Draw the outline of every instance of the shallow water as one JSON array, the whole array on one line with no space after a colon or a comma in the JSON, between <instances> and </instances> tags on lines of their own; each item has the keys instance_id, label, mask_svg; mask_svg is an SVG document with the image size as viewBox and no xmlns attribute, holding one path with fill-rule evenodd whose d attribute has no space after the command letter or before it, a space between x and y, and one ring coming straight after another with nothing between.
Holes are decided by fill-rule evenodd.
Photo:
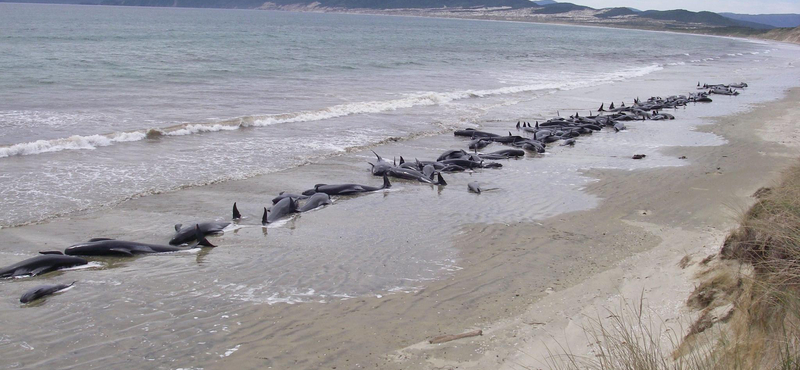
<instances>
[{"instance_id":1,"label":"shallow water","mask_svg":"<svg viewBox=\"0 0 800 370\"><path fill-rule=\"evenodd\" d=\"M583 173L596 168L630 170L682 165L690 161L664 155L658 149L674 146L724 145L722 137L694 130L709 117L741 112L756 103L775 99L799 80L797 47L706 37L588 28L427 19L234 11L20 6L14 10L54 18L44 25L57 30L86 16L121 18L105 25L123 35L134 25L147 29L148 16L162 21L152 27L186 27L181 36L189 39L196 21L215 22L197 41L214 44L237 28L303 26L282 46L311 59L297 65L285 60L274 60L255 69L238 63L240 43L223 44L206 62L224 64L262 89L279 83L298 100L279 98L259 90L236 92L241 79L213 77L216 88L199 91L210 65L197 70L165 64L167 71L141 64L153 76L119 79L109 71L98 74L110 89L78 88L88 77L56 78L62 66L52 66L52 91L11 79L1 91L0 110L37 113L3 121L8 145L63 137L137 131L184 122L214 122L209 116L226 118L324 109L339 104L396 101L406 94L471 94L475 96L392 110L381 108L324 119L166 137L89 148L0 157L4 228L0 230L0 265L11 264L45 249L59 249L98 236L164 243L171 237L173 224L227 219L234 200L245 217L238 228L212 240L219 248L124 259L98 257L92 267L0 283L0 357L8 360L1 368L200 367L234 355L254 323L240 321L265 305L273 305L292 323L308 325L292 314L292 305L416 292L435 279L446 279L461 268L460 246L452 243L465 224L534 221L595 207L601 200L580 190L594 180ZM627 123L627 132L604 131L579 138L576 147L549 146L547 154L502 162L503 168L448 175L446 188L393 179L392 190L352 197L338 197L332 205L261 228L261 211L279 191L300 192L316 184L353 182L378 186L382 180L369 174L366 161L375 159L367 146L386 157L431 159L447 149L466 148L466 139L452 136L453 127L477 127L498 133L513 132L517 120L535 121L558 114L586 113L605 102L693 92L696 82L747 81L752 86L737 97L714 97L714 103L693 105L674 111L675 121ZM18 295L36 284L77 280L76 288L29 308L18 304ZM671 47L657 55L619 55L614 47L644 37ZM45 31L20 29L0 45L22 55L25 38ZM86 35L57 40L85 45L120 39ZM165 36L160 53L180 53L181 38ZM153 106L144 97L154 86L165 87L163 100ZM286 76L312 73L314 91ZM332 27L342 30L341 41L315 37ZM254 73L271 64L292 64L290 71ZM465 190L469 181L478 181L488 190L478 196ZM138 94L110 93L107 101L98 98L122 85ZM40 9L66 9L67 21ZM66 103L46 102L47 94L59 95ZM179 72L180 83L170 80L169 67ZM110 99L126 109L116 110L103 105ZM48 113L82 116L51 120ZM630 160L634 153L648 154L645 161ZM319 57L329 48L340 59ZM366 44L351 45L353 37L363 37ZM563 58L577 50L588 50L574 58ZM22 99L27 94L41 94L42 99ZM370 49L372 58L353 56ZM257 329L269 331L269 323L258 323ZM408 63L391 64L402 54ZM390 41L394 47L369 48ZM151 40L134 38L119 45ZM505 147L493 143L486 152ZM510 92L484 94L508 87ZM527 44L538 41L535 53ZM18 94L7 93L13 83Z\"/></svg>"},{"instance_id":2,"label":"shallow water","mask_svg":"<svg viewBox=\"0 0 800 370\"><path fill-rule=\"evenodd\" d=\"M0 217L0 227L30 223L81 210L110 206L132 197L279 171L391 139L446 132L454 128L484 124L489 119L511 120L535 114L527 103L558 91L640 78L658 70L686 64L746 63L770 49L763 45L721 38L529 24L284 12L2 4L0 15L0 69L14 71L0 81L0 159L5 170L0 175L0 195L11 201ZM664 46L644 53L627 47L645 40Z\"/></svg>"}]
</instances>

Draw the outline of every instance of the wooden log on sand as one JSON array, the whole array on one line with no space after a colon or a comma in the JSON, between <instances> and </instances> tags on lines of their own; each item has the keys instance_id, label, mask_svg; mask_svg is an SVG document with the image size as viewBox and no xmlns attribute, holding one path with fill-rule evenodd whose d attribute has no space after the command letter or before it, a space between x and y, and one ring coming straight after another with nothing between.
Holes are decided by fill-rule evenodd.
<instances>
[{"instance_id":1,"label":"wooden log on sand","mask_svg":"<svg viewBox=\"0 0 800 370\"><path fill-rule=\"evenodd\" d=\"M430 344L434 344L443 343L459 339L470 337L478 336L482 335L482 330L478 330L470 332L454 335L446 335L440 336L430 339Z\"/></svg>"}]
</instances>

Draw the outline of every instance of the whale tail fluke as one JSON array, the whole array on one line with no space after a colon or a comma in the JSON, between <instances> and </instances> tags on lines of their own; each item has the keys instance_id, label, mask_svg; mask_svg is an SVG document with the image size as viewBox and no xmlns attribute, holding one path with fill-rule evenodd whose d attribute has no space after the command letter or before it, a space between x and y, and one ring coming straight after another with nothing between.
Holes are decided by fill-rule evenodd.
<instances>
[{"instance_id":1,"label":"whale tail fluke","mask_svg":"<svg viewBox=\"0 0 800 370\"><path fill-rule=\"evenodd\" d=\"M233 205L232 214L233 220L238 220L242 218L242 217L237 207L236 201Z\"/></svg>"},{"instance_id":2,"label":"whale tail fluke","mask_svg":"<svg viewBox=\"0 0 800 370\"><path fill-rule=\"evenodd\" d=\"M262 225L264 225L268 223L267 220L268 211L265 206L264 209L264 211L261 222L262 222Z\"/></svg>"},{"instance_id":3,"label":"whale tail fluke","mask_svg":"<svg viewBox=\"0 0 800 370\"><path fill-rule=\"evenodd\" d=\"M438 172L437 175L438 179L437 180L436 185L444 186L448 185L447 183L442 176L441 172Z\"/></svg>"},{"instance_id":4,"label":"whale tail fluke","mask_svg":"<svg viewBox=\"0 0 800 370\"><path fill-rule=\"evenodd\" d=\"M196 243L195 247L199 246L210 247L216 247L216 245L214 245L207 240L204 235L201 231L199 224L196 224L195 230L195 234L197 241L197 245Z\"/></svg>"},{"instance_id":5,"label":"whale tail fluke","mask_svg":"<svg viewBox=\"0 0 800 370\"><path fill-rule=\"evenodd\" d=\"M382 189L387 189L391 188L391 184L389 180L387 175L385 174L384 173L383 179L384 183Z\"/></svg>"}]
</instances>

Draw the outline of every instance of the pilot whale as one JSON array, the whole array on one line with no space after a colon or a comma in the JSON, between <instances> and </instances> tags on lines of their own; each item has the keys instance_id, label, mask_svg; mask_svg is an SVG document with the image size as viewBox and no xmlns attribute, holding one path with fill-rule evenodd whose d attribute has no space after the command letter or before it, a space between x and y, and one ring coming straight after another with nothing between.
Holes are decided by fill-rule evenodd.
<instances>
[{"instance_id":1,"label":"pilot whale","mask_svg":"<svg viewBox=\"0 0 800 370\"><path fill-rule=\"evenodd\" d=\"M76 282L73 282L69 284L53 284L41 285L33 288L27 291L21 296L20 301L21 303L26 304L34 301L49 295L51 295L73 286Z\"/></svg>"},{"instance_id":2,"label":"pilot whale","mask_svg":"<svg viewBox=\"0 0 800 370\"><path fill-rule=\"evenodd\" d=\"M17 263L13 265L0 269L0 278L4 278L22 276L28 275L32 276L36 276L62 268L84 265L88 263L85 259L77 257L67 256L56 254L43 254Z\"/></svg>"},{"instance_id":3,"label":"pilot whale","mask_svg":"<svg viewBox=\"0 0 800 370\"><path fill-rule=\"evenodd\" d=\"M195 239L199 241L194 245L190 247L177 247L169 245L160 245L129 241L125 241L106 238L94 238L84 243L80 243L66 248L64 254L69 255L98 256L133 256L139 254L144 254L170 252L185 250L195 248L199 246L214 247L203 235L199 224L195 224Z\"/></svg>"}]
</instances>

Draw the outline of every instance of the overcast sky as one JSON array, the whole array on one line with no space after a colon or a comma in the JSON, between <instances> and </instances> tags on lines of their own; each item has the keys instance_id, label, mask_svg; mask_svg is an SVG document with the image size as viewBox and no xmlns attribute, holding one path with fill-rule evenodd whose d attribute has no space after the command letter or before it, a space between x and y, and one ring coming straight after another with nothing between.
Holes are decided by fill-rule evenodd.
<instances>
[{"instance_id":1,"label":"overcast sky","mask_svg":"<svg viewBox=\"0 0 800 370\"><path fill-rule=\"evenodd\" d=\"M642 10L660 10L683 9L695 11L731 12L749 14L767 14L790 13L800 13L800 0L556 0L563 2L571 2L596 8L621 7L630 7Z\"/></svg>"}]
</instances>

